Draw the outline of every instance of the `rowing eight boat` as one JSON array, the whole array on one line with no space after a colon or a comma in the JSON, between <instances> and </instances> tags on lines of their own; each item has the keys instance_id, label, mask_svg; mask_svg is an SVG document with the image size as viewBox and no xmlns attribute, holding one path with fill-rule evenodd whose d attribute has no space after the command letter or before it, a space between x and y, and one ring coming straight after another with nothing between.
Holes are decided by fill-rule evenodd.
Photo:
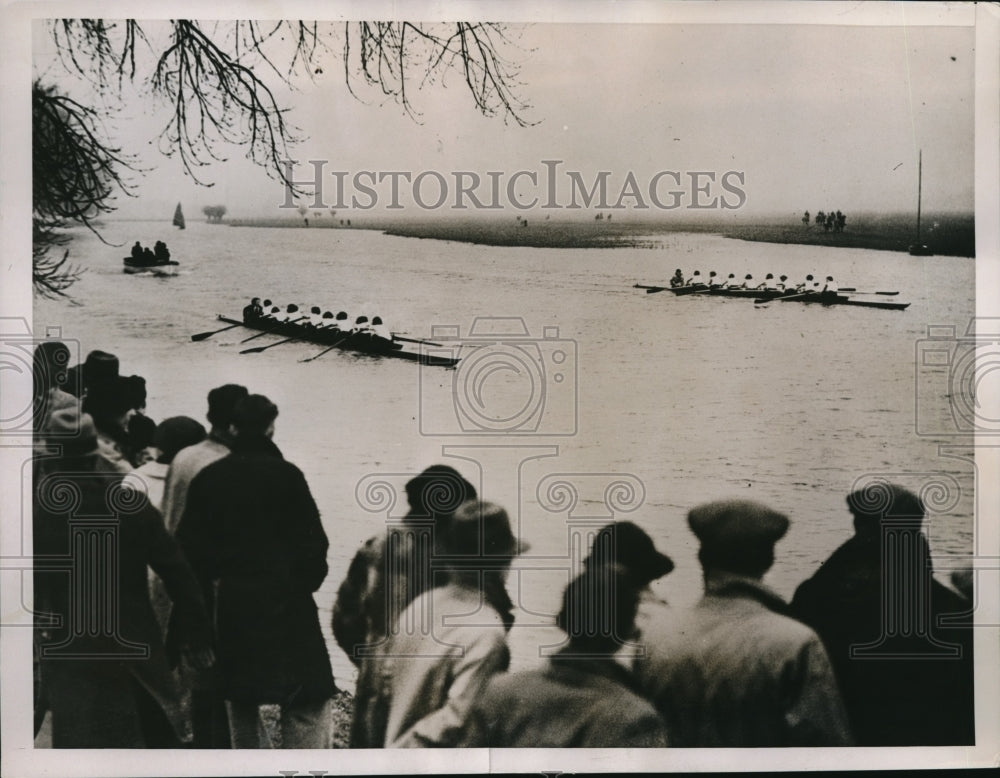
<instances>
[{"instance_id":1,"label":"rowing eight boat","mask_svg":"<svg viewBox=\"0 0 1000 778\"><path fill-rule=\"evenodd\" d=\"M263 318L245 320L230 318L220 314L217 319L228 324L237 325L273 334L337 348L349 352L415 361L426 365L454 367L459 363L459 358L431 353L404 350L400 344L372 334L364 333L351 335L335 328L304 326L297 323L276 323L273 319Z\"/></svg>"},{"instance_id":2,"label":"rowing eight boat","mask_svg":"<svg viewBox=\"0 0 1000 778\"><path fill-rule=\"evenodd\" d=\"M824 305L844 305L892 310L904 310L911 304L878 300L859 299L836 293L813 292L805 293L789 290L784 291L772 289L709 288L703 284L687 285L680 287L652 287L635 284L635 288L645 288L649 294L651 290L662 291L667 290L678 296L696 294L740 298L751 298L761 302L776 300L810 303L818 303ZM886 291L878 294L891 294Z\"/></svg>"}]
</instances>

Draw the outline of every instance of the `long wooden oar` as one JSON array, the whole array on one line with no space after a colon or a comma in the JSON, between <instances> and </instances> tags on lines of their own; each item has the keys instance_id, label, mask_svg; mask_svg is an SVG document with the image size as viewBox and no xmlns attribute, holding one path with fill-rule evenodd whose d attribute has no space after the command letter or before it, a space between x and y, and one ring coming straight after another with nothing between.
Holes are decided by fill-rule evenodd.
<instances>
[{"instance_id":1,"label":"long wooden oar","mask_svg":"<svg viewBox=\"0 0 1000 778\"><path fill-rule=\"evenodd\" d=\"M315 355L315 356L299 360L301 362L310 362L322 356L335 348L340 346L359 333L349 333L331 345L323 351Z\"/></svg>"},{"instance_id":2,"label":"long wooden oar","mask_svg":"<svg viewBox=\"0 0 1000 778\"><path fill-rule=\"evenodd\" d=\"M243 350L238 353L242 354L260 353L270 348L287 343L299 341L303 339L301 336L297 336L289 338L264 346L251 348Z\"/></svg>"},{"instance_id":3,"label":"long wooden oar","mask_svg":"<svg viewBox=\"0 0 1000 778\"><path fill-rule=\"evenodd\" d=\"M285 325L292 324L302 320L306 316L301 316L296 319L280 323L276 326L245 339L239 342L242 343L249 342L249 341L275 332L280 329Z\"/></svg>"},{"instance_id":4,"label":"long wooden oar","mask_svg":"<svg viewBox=\"0 0 1000 778\"><path fill-rule=\"evenodd\" d=\"M849 287L842 287L838 290L841 292L859 294L865 294L889 296L895 296L900 293L897 291L860 291L855 288Z\"/></svg>"},{"instance_id":5,"label":"long wooden oar","mask_svg":"<svg viewBox=\"0 0 1000 778\"><path fill-rule=\"evenodd\" d=\"M443 347L443 344L421 339L416 339L404 337L392 331L392 340L395 341L415 343L420 344L424 344L437 347Z\"/></svg>"},{"instance_id":6,"label":"long wooden oar","mask_svg":"<svg viewBox=\"0 0 1000 778\"><path fill-rule=\"evenodd\" d=\"M792 295L763 298L757 298L753 300L754 304L762 304L777 300L780 301L785 301L799 298L815 294L812 292L805 292Z\"/></svg>"},{"instance_id":7,"label":"long wooden oar","mask_svg":"<svg viewBox=\"0 0 1000 778\"><path fill-rule=\"evenodd\" d=\"M234 324L212 331L204 332L192 335L190 340L197 342L204 340L211 336L237 327L246 326L242 324Z\"/></svg>"}]
</instances>

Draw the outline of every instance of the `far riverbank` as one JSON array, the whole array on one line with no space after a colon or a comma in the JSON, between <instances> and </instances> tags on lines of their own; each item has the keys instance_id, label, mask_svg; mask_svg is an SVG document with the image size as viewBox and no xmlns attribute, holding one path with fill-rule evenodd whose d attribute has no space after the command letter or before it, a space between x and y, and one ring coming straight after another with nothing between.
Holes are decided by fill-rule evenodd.
<instances>
[{"instance_id":1,"label":"far riverbank","mask_svg":"<svg viewBox=\"0 0 1000 778\"><path fill-rule=\"evenodd\" d=\"M295 216L268 218L232 219L225 222L231 226L305 228L370 229L396 236L451 241L494 246L519 246L537 248L654 248L658 246L657 235L674 232L719 234L732 239L760 242L869 249L884 251L906 252L915 241L916 226L914 217L891 215L850 215L843 232L825 231L819 226L788 220L767 219L724 222L711 220L697 221L615 221L612 216L586 221L557 220L545 215L532 213L510 219L448 218L421 220L396 220L370 219L361 213L349 219L333 219L321 212L312 212L305 217ZM955 214L929 214L924 221L920 237L935 256L975 257L975 224L973 215Z\"/></svg>"}]
</instances>

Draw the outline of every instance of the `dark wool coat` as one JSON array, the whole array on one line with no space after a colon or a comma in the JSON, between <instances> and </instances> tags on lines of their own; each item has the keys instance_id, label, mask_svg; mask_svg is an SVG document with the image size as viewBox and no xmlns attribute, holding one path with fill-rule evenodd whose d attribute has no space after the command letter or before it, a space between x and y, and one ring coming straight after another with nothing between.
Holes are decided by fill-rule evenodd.
<instances>
[{"instance_id":1,"label":"dark wool coat","mask_svg":"<svg viewBox=\"0 0 1000 778\"><path fill-rule=\"evenodd\" d=\"M217 581L216 618L219 673L223 697L230 700L261 704L284 704L318 702L329 698L336 689L313 595L326 577L328 543L316 506L301 470L285 460L270 439L236 440L231 454L205 467L192 481L176 536L205 587Z\"/></svg>"},{"instance_id":2,"label":"dark wool coat","mask_svg":"<svg viewBox=\"0 0 1000 778\"><path fill-rule=\"evenodd\" d=\"M793 615L810 625L824 642L834 669L858 746L969 745L975 739L971 604L964 598L931 578L930 553L922 534L913 533L910 559L894 558L890 569L883 570L881 543L877 536L869 540L855 536L839 547L811 578L799 586L791 605ZM909 618L883 607L883 587L899 607L901 603ZM913 583L921 577L927 588L921 592ZM852 645L863 654L851 657ZM913 575L919 566L924 572L922 576Z\"/></svg>"},{"instance_id":3,"label":"dark wool coat","mask_svg":"<svg viewBox=\"0 0 1000 778\"><path fill-rule=\"evenodd\" d=\"M511 674L497 674L474 706L467 721L462 747L588 748L665 747L669 743L664 723L651 703L637 693L631 673L611 658L591 658L563 653L552 657L544 669Z\"/></svg>"},{"instance_id":4,"label":"dark wool coat","mask_svg":"<svg viewBox=\"0 0 1000 778\"><path fill-rule=\"evenodd\" d=\"M58 463L63 471L42 473L38 478L34 511L35 603L40 632L41 680L52 715L54 747L145 747L138 717L147 693L157 703L182 741L189 736L187 723L181 713L178 691L148 594L147 565L161 577L175 606L168 642L175 647L208 648L212 636L198 581L157 513L142 494L121 488L122 475L95 469L95 457Z\"/></svg>"}]
</instances>

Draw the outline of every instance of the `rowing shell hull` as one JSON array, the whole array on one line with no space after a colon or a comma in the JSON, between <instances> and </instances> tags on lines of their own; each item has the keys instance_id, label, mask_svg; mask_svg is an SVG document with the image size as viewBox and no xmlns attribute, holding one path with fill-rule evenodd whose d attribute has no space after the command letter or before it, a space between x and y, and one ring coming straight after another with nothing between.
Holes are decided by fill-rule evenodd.
<instances>
[{"instance_id":1,"label":"rowing shell hull","mask_svg":"<svg viewBox=\"0 0 1000 778\"><path fill-rule=\"evenodd\" d=\"M693 287L689 286L669 289L673 294L681 296L699 292L707 295L740 298L751 298L759 300L777 300L784 297L791 298L784 301L819 304L828 306L842 305L890 310L904 310L911 304L895 302L857 299L841 295L812 294L803 296L796 296L801 294L794 291L783 292L775 290L727 289L716 288L710 290L703 286Z\"/></svg>"},{"instance_id":2,"label":"rowing shell hull","mask_svg":"<svg viewBox=\"0 0 1000 778\"><path fill-rule=\"evenodd\" d=\"M237 324L251 329L263 331L286 337L296 337L304 341L323 346L334 346L343 351L382 357L401 359L431 366L454 367L460 362L458 358L397 349L386 348L376 343L365 344L356 339L351 342L341 345L344 334L338 330L332 331L311 331L296 324L282 324L276 326L270 323L246 323L242 320L230 318L223 315L218 315L218 321L230 324Z\"/></svg>"}]
</instances>

